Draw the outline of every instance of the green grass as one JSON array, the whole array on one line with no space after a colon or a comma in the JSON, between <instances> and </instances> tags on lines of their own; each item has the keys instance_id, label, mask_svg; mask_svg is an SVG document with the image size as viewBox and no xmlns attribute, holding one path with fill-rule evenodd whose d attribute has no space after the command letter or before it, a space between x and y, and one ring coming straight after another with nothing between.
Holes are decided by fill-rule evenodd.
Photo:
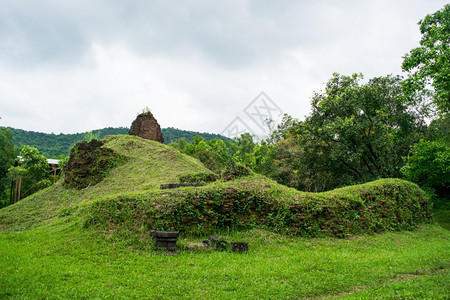
<instances>
[{"instance_id":1,"label":"green grass","mask_svg":"<svg viewBox=\"0 0 450 300\"><path fill-rule=\"evenodd\" d=\"M423 224L413 231L392 231L374 235L358 234L342 239L328 237L316 238L282 235L268 230L272 225L255 224L253 229L239 231L226 226L219 231L212 226L213 233L231 241L244 241L249 243L249 254L209 251L191 252L187 250L189 243L200 241L207 237L183 233L178 242L180 249L173 255L155 251L143 220L148 220L153 209L168 213L179 203L189 206L189 200L198 204L209 200L203 195L231 195L227 191L261 200L267 199L286 208L304 203L308 207L328 205L338 207L348 214L354 210L346 208L347 203L375 206L372 202L364 203L359 196L375 199L380 193L389 199L388 189L397 200L386 199L380 207L414 204L417 212L421 206L404 196L410 191L420 198L423 192L412 184L394 180L386 180L315 195L299 192L277 184L260 176L251 176L228 182L215 182L199 188L190 187L167 191L158 189L160 184L177 182L180 176L209 172L199 161L181 154L173 148L135 137L122 136L106 139L106 145L126 158L126 162L114 168L102 182L81 190L66 187L60 182L21 201L14 205L0 210L0 299L260 299L349 298L361 299L386 298L449 298L450 235L448 229L448 210L434 211L440 224ZM269 221L276 225L282 218L273 212L267 214ZM88 227L86 221L94 217L101 221ZM400 218L403 212L397 209L396 216ZM349 218L358 219L353 213ZM371 211L366 206L364 212Z\"/></svg>"},{"instance_id":2,"label":"green grass","mask_svg":"<svg viewBox=\"0 0 450 300\"><path fill-rule=\"evenodd\" d=\"M350 239L323 238L319 239L290 238L262 230L255 230L222 234L228 241L247 241L249 245L249 254L239 254L228 252L191 252L184 250L172 255L151 250L135 251L114 237L104 238L94 231L83 231L75 223L63 224L51 224L35 229L19 232L0 233L0 298L25 299L65 299L69 298L112 299L144 298L149 299L294 299L308 297L380 298L387 297L444 298L450 296L449 277L450 257L449 232L435 225L425 225L412 232L392 232L374 235L357 236ZM179 246L200 239L185 236L180 238Z\"/></svg>"},{"instance_id":3,"label":"green grass","mask_svg":"<svg viewBox=\"0 0 450 300\"><path fill-rule=\"evenodd\" d=\"M448 230L450 230L450 204L445 204L447 205L442 205L439 207L435 209L434 208L433 214L435 221L439 223L442 227Z\"/></svg>"}]
</instances>

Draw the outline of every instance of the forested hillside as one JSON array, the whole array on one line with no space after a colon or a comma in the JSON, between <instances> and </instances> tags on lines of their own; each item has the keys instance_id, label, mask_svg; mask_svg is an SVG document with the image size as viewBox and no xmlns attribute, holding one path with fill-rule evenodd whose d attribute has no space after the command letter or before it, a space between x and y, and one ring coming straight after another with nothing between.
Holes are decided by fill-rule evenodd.
<instances>
[{"instance_id":1,"label":"forested hillside","mask_svg":"<svg viewBox=\"0 0 450 300\"><path fill-rule=\"evenodd\" d=\"M76 143L82 141L89 132L85 132L72 134L52 134L24 130L20 129L10 128L13 133L13 140L14 146L18 148L24 145L28 145L37 148L41 154L48 158L57 157L61 155L68 155L72 146ZM182 130L174 128L163 128L162 131L166 145L167 144L174 142L181 138L183 138L189 142L193 141L193 137L197 135L201 136L206 140L216 139L229 140L225 137L217 134L204 133ZM128 134L129 128L123 127L114 128L110 127L92 131L92 135L96 138L101 139L109 135Z\"/></svg>"},{"instance_id":2,"label":"forested hillside","mask_svg":"<svg viewBox=\"0 0 450 300\"><path fill-rule=\"evenodd\" d=\"M189 142L192 142L194 137L198 135L199 136L203 137L205 140L209 141L213 139L218 139L226 141L230 140L230 139L224 136L217 134L207 133L203 133L192 131L188 131L170 127L168 128L164 128L162 129L162 133L164 138L164 142L165 144L169 144L177 141L181 138L182 138Z\"/></svg>"}]
</instances>

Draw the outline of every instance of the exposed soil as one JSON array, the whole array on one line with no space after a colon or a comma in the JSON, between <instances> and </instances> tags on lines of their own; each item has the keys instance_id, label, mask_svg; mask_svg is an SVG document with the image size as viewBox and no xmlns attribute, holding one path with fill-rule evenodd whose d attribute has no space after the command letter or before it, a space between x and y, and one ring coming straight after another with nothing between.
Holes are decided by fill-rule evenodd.
<instances>
[{"instance_id":1,"label":"exposed soil","mask_svg":"<svg viewBox=\"0 0 450 300\"><path fill-rule=\"evenodd\" d=\"M64 182L69 185L79 188L85 188L98 183L103 179L109 169L115 165L117 160L117 154L111 149L102 147L105 142L97 140L93 140L89 143L85 141L77 144L72 148L69 159L67 164Z\"/></svg>"}]
</instances>

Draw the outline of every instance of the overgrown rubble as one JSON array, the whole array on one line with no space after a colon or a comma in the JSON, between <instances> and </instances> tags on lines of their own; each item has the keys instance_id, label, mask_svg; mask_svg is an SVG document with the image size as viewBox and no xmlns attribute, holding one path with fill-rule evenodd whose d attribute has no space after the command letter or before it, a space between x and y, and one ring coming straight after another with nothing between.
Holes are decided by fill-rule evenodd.
<instances>
[{"instance_id":1,"label":"overgrown rubble","mask_svg":"<svg viewBox=\"0 0 450 300\"><path fill-rule=\"evenodd\" d=\"M65 184L78 188L85 188L89 186L94 185L101 181L106 175L109 169L116 165L118 155L111 149L103 147L104 142L95 139L89 142L84 141L77 144L72 148L66 168L66 172L64 180Z\"/></svg>"}]
</instances>

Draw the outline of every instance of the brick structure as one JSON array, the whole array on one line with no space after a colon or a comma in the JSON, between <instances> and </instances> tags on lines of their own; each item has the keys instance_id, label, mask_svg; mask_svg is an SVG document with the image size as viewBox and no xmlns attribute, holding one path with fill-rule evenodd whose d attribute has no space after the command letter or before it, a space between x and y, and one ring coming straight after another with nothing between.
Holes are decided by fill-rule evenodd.
<instances>
[{"instance_id":1,"label":"brick structure","mask_svg":"<svg viewBox=\"0 0 450 300\"><path fill-rule=\"evenodd\" d=\"M139 115L137 117L133 122L130 129L129 134L141 137L147 139L156 141L164 143L164 139L161 130L160 126L157 121L154 117L152 113L147 112Z\"/></svg>"}]
</instances>

